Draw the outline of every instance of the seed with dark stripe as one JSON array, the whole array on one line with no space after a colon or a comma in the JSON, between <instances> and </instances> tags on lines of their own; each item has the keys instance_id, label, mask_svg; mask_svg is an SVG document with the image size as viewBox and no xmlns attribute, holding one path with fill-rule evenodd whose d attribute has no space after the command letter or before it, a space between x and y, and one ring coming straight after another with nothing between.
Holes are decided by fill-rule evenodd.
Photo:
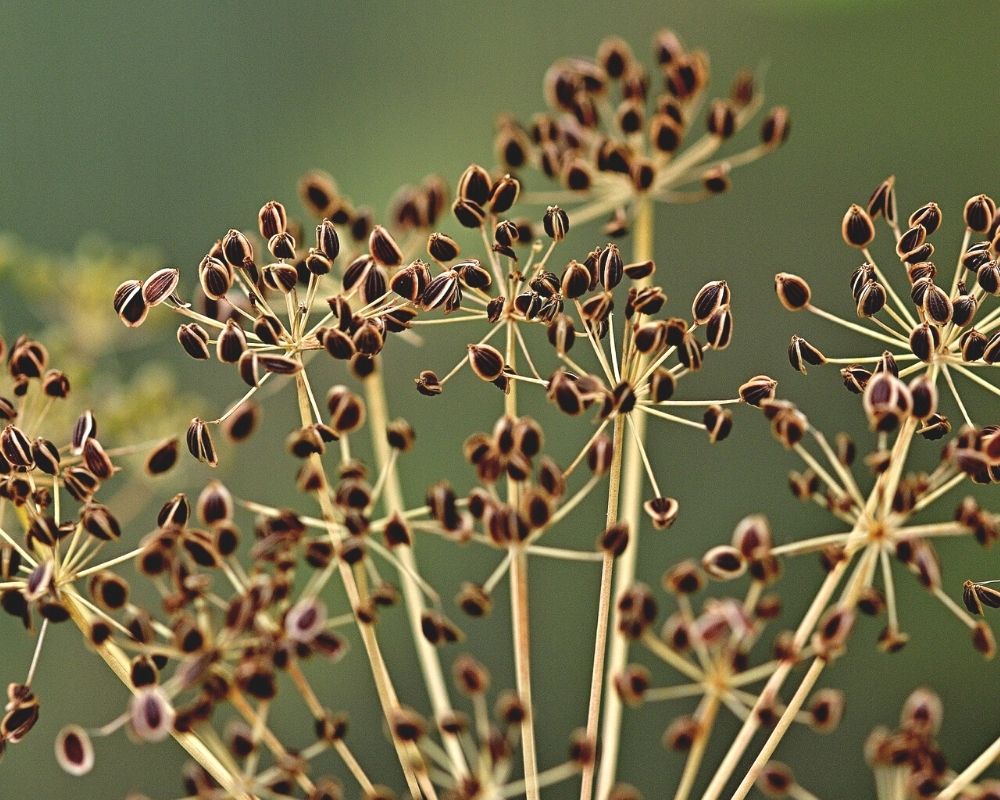
<instances>
[{"instance_id":1,"label":"seed with dark stripe","mask_svg":"<svg viewBox=\"0 0 1000 800\"><path fill-rule=\"evenodd\" d=\"M119 285L114 294L113 306L121 321L128 327L137 327L144 322L148 313L148 306L142 296L142 284L136 280L128 280Z\"/></svg>"},{"instance_id":2,"label":"seed with dark stripe","mask_svg":"<svg viewBox=\"0 0 1000 800\"><path fill-rule=\"evenodd\" d=\"M189 452L198 460L213 468L217 466L218 462L216 450L207 423L199 418L195 418L191 423L188 429L186 439Z\"/></svg>"},{"instance_id":3,"label":"seed with dark stripe","mask_svg":"<svg viewBox=\"0 0 1000 800\"><path fill-rule=\"evenodd\" d=\"M875 230L873 221L866 211L854 203L847 211L842 222L842 237L847 244L858 249L867 247L873 240L875 236Z\"/></svg>"},{"instance_id":4,"label":"seed with dark stripe","mask_svg":"<svg viewBox=\"0 0 1000 800\"><path fill-rule=\"evenodd\" d=\"M175 290L179 280L179 271L174 268L163 268L152 275L142 284L142 297L147 306L152 307L160 303L172 294Z\"/></svg>"},{"instance_id":5,"label":"seed with dark stripe","mask_svg":"<svg viewBox=\"0 0 1000 800\"><path fill-rule=\"evenodd\" d=\"M775 290L779 300L786 309L793 311L800 310L809 304L811 296L811 290L808 283L802 278L790 273L778 273L775 277Z\"/></svg>"}]
</instances>

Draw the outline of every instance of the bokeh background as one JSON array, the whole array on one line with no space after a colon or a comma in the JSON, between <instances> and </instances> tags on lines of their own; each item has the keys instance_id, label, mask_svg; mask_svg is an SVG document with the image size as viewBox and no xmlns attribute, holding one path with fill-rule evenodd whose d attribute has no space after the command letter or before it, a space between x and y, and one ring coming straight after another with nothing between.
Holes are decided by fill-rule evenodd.
<instances>
[{"instance_id":1,"label":"bokeh background","mask_svg":"<svg viewBox=\"0 0 1000 800\"><path fill-rule=\"evenodd\" d=\"M827 431L848 430L868 442L857 404L840 386L836 369L816 369L805 379L791 371L783 355L790 333L801 332L833 355L873 352L866 341L781 312L770 282L777 270L805 273L823 306L850 313L847 279L857 260L839 241L840 215L894 172L902 211L935 199L945 210L945 224L936 238L941 263L958 254L960 209L968 195L1000 191L997 34L1000 8L996 2L682 2L586 4L551 2L471 3L4 3L0 45L4 105L0 113L0 322L5 336L57 327L82 307L88 318L73 329L93 371L85 386L113 405L116 391L140 392L149 435L176 429L174 422L221 409L238 387L232 376L179 358L169 330L144 329L126 341L108 331L114 270L180 265L190 281L200 256L228 227L252 226L260 203L274 197L296 208L295 181L308 168L328 169L350 197L383 213L396 186L434 172L453 180L470 160L492 164L493 120L502 109L526 118L541 107L541 75L558 55L592 54L604 34L620 33L644 56L654 29L670 25L691 45L709 49L717 93L741 65L765 71L768 100L791 107L793 132L787 148L734 175L734 191L705 205L658 210L656 259L674 308L682 310L705 279L725 276L736 295L737 341L685 388L691 397L726 396L751 373L766 372ZM998 668L972 652L966 631L904 574L899 582L902 621L913 641L893 657L875 651L879 621L863 621L848 654L822 680L848 691L847 714L838 732L822 738L802 731L784 741L777 755L794 765L801 782L825 799L873 796L872 781L862 757L862 739L875 724L894 723L902 700L917 684L930 683L946 701L943 742L955 765L964 764L998 734ZM668 533L643 532L639 577L655 585L666 566L725 540L743 514L767 512L779 541L833 529L824 513L790 498L785 475L796 463L772 440L760 416L742 411L730 440L710 448L697 431L654 425L651 456L665 489L681 501L682 517ZM50 742L65 722L101 725L124 708L125 693L69 629L54 631L36 680L43 716L36 730L0 762L0 796L110 799L134 788L163 799L180 795L180 748L130 745L123 735L98 743L98 767L85 780L69 780L56 769ZM532 573L538 727L543 764L563 760L569 731L584 722L597 569L537 562ZM419 446L403 463L406 494L416 502L432 476L468 480L457 448L465 433L491 425L501 401L467 377L436 401L424 401L412 391L413 364L444 368L459 351L452 348L389 356L390 404L417 425ZM652 798L669 797L683 762L658 744L663 728L688 705L660 704L627 713L621 774ZM397 783L359 648L321 681L328 704L351 711L353 741L365 764L387 764L384 781ZM296 502L290 462L273 471L260 465L292 423L278 411L248 450L229 454L226 480L275 504ZM428 545L421 553L427 576L449 596L462 578L484 579L494 557ZM468 647L489 665L499 687L513 682L502 591L492 620L469 629ZM968 541L941 546L945 588L957 598L963 578L1000 578L1000 558ZM381 627L404 699L426 707L400 613L387 614ZM812 560L789 568L781 587L787 605L783 625L793 626L821 576ZM32 644L7 618L0 620L0 679L22 680ZM566 459L582 433L540 403L525 406L546 422L553 453ZM157 484L130 498L138 538L174 485ZM599 498L579 515L563 541L588 548L598 532ZM306 715L298 708L274 717L289 742L310 735ZM729 718L716 737L706 764L717 763L736 724ZM967 393L982 418L997 411L996 398ZM591 237L575 231L580 254L601 240L595 225ZM543 792L550 798L575 797L575 784ZM179 374L176 388L161 365L168 356ZM203 482L208 472L189 465L186 478ZM949 515L958 493L937 508L938 517Z\"/></svg>"}]
</instances>

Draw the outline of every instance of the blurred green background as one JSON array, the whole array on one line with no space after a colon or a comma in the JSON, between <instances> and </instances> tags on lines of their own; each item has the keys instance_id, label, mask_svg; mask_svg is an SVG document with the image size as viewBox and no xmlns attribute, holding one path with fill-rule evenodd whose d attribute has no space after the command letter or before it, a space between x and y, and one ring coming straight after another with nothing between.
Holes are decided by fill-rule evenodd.
<instances>
[{"instance_id":1,"label":"blurred green background","mask_svg":"<svg viewBox=\"0 0 1000 800\"><path fill-rule=\"evenodd\" d=\"M67 254L95 231L113 242L148 247L141 263L180 264L190 282L201 254L229 227L252 226L259 204L273 196L296 208L295 182L310 167L329 170L350 197L383 213L396 186L435 171L453 181L470 160L492 164L493 117L506 109L525 119L541 107L541 75L559 55L592 54L603 35L617 32L645 59L652 32L664 25L711 53L715 92L724 93L739 66L765 67L767 100L791 107L790 144L775 155L734 174L734 191L705 205L657 210L658 273L679 313L705 279L724 276L734 288L737 341L683 388L687 397L730 396L735 385L753 373L766 372L828 433L847 429L868 442L856 402L841 389L836 369L815 369L806 380L791 371L783 355L790 333L802 333L833 355L875 353L869 342L782 312L773 297L771 275L784 270L808 275L819 305L851 313L846 281L857 260L840 242L839 221L848 203L864 201L877 181L894 172L902 212L935 199L946 218L936 240L941 264L958 254L961 206L970 194L1000 192L997 34L1000 12L997 2L718 2L586 4L549 1L500 4L52 3L4 3L0 55L4 102L0 117L0 225L33 250ZM904 574L898 582L903 624L913 641L894 657L874 650L881 621L864 620L848 654L821 681L848 690L847 714L838 732L825 737L797 731L777 753L823 799L872 796L871 778L861 756L862 739L875 724L894 723L902 700L917 684L930 683L946 701L943 742L955 765L964 764L997 735L1000 706L996 663L984 662L969 648L965 630ZM654 425L651 452L664 489L682 502L681 520L667 533L643 532L639 577L655 585L665 567L726 539L747 512L767 512L780 542L833 529L827 515L788 496L785 473L798 464L771 439L761 418L743 409L730 440L710 448L697 431ZM55 631L36 679L43 717L36 730L0 762L0 797L110 798L134 788L163 799L180 795L178 747L130 746L122 735L98 743L98 768L82 781L67 779L56 769L50 742L65 722L101 725L123 709L125 693L68 629ZM597 569L535 562L532 587L540 756L546 766L563 760L569 731L583 723L592 644ZM414 362L441 369L460 353L455 341L418 358L401 347L388 359L392 413L403 413L418 427L418 447L403 465L406 494L416 503L430 478L448 474L467 482L458 447L465 434L491 425L501 401L466 377L437 401L418 401L411 384ZM681 703L628 711L621 775L653 798L671 796L682 762L658 744L667 723L692 707ZM327 704L352 712L352 739L364 764L392 763L373 714L374 704L360 646L320 681ZM290 463L277 479L254 466L292 423L275 410L271 423L243 455L231 454L226 480L275 503L296 502ZM49 275L33 271L16 246L0 281L0 323L7 338L60 312L28 312L14 300ZM491 621L467 625L470 649L492 669L496 687L512 683L505 594L500 591ZM496 557L428 545L421 553L427 577L449 597L462 579L484 580ZM182 361L183 382L209 395L209 410L186 399L167 409L150 402L150 415L183 418L220 411L239 385L231 374ZM941 546L945 588L957 597L962 579L1000 577L1000 558L968 541ZM404 698L425 709L400 612L386 615L381 629ZM789 567L781 587L787 607L779 626L793 626L821 576L813 560ZM7 617L0 621L0 679L21 680L32 644ZM546 422L553 455L566 460L586 432L530 400L524 407ZM124 373L165 352L145 328L132 348L103 354ZM588 548L598 533L599 497L561 541ZM295 708L274 723L290 742L308 740L307 715ZM136 538L174 487L153 486ZM717 763L736 724L727 718L713 742L707 764ZM981 420L998 409L982 392L967 393ZM595 225L592 236L574 231L575 254L602 241ZM547 799L575 797L576 783L544 792ZM949 517L958 493L936 508L936 518ZM69 279L59 301L72 305L77 292ZM204 480L208 472L190 466L191 481ZM658 685L675 677L659 668Z\"/></svg>"}]
</instances>

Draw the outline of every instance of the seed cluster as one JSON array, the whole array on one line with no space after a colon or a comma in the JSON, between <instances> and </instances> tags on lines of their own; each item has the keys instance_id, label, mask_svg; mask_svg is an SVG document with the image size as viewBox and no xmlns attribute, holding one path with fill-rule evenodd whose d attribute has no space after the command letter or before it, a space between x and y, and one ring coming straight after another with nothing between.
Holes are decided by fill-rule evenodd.
<instances>
[{"instance_id":1,"label":"seed cluster","mask_svg":"<svg viewBox=\"0 0 1000 800\"><path fill-rule=\"evenodd\" d=\"M707 779L703 798L744 797L755 786L769 797L815 798L774 755L788 729L803 724L821 735L837 728L848 702L841 690L817 684L830 663L847 657L859 613L885 619L877 644L887 654L903 650L913 626L895 591L899 574L908 573L968 632L973 648L989 659L997 650L987 615L1000 604L994 581L967 581L959 594L943 586L939 551L970 539L987 548L1000 536L1000 516L969 495L951 512L936 512L960 486L1000 482L1000 426L971 419L953 375L1000 395L990 368L1000 364L1000 310L984 307L1000 290L1000 215L989 196L975 196L964 207L965 237L950 290L940 285L932 258L943 211L929 202L899 225L893 178L842 219L843 239L866 259L849 278L857 323L816 307L808 279L785 271L775 276L775 292L786 310L809 312L880 342L881 352L837 359L795 334L787 354L797 372L837 362L870 427L870 443L824 435L766 374L742 375L720 399L688 396L688 382L734 339L734 297L724 276L704 275L691 302L672 306L654 259L656 205L700 200L729 190L732 170L773 151L789 137L789 113L779 106L764 116L758 144L726 158L716 156L764 104L752 75L741 72L726 99L709 102L703 135L693 135L710 78L707 56L661 30L649 71L617 37L601 42L595 59L561 59L544 77L548 112L523 125L506 115L498 121L496 170L472 163L453 185L438 176L399 189L384 220L348 199L325 172L309 172L297 186L305 224L276 199L264 202L251 229L229 228L190 270L165 266L108 292L120 323L132 330L165 311L180 316L175 341L186 358L225 365L247 388L220 411L192 419L184 435L137 447L106 447L94 412L83 411L67 438L46 436L48 410L70 394L69 378L50 367L46 347L25 336L0 349L7 371L0 397L0 606L37 638L26 680L8 685L0 751L23 740L40 717L33 682L49 626L71 621L131 693L99 728L68 724L55 740L56 760L72 776L84 777L101 757L101 739L123 731L145 743L174 739L192 758L182 777L185 798L258 800L414 797L418 800L539 800L548 787L577 781L581 800L641 800L619 751L625 715L666 700L690 704L665 725L662 744L685 755L674 797L685 800ZM708 531L702 556L666 568L658 591L636 579L642 537L670 529L684 514L653 451L686 444L690 427L714 445L728 438L744 406L759 411L776 439L801 464L787 476L792 495L829 513L836 531L797 535L753 513L722 539ZM533 634L532 571L539 559L561 559L597 606L589 698L557 764L539 764L532 661L562 659ZM881 800L995 796L991 782L968 789L1000 752L1000 739L962 773L949 770L934 741L943 711L934 692L921 688L906 701L899 730L874 733L866 748ZM258 430L265 405L285 385L295 397L284 443L299 496L290 506L246 493L230 449ZM499 593L510 596L513 688L495 690L489 668L467 651L465 630L488 625ZM461 436L465 469L417 476L405 470L424 417L442 409ZM108 482L171 474L186 449L199 486L145 489L140 519L119 516L104 501ZM346 691L373 696L396 760L385 764L356 747L340 704ZM819 562L816 592L801 620L780 630L784 565L800 555ZM495 406L491 429L465 428L445 389L462 373L473 375ZM870 252L880 216L893 232L909 293L895 289ZM401 352L416 391L400 402L415 423L390 415L387 349ZM730 712L741 726L713 771L704 769L719 717ZM571 418L570 459L560 464L546 435L549 413ZM452 591L438 588L421 571L429 548L446 548ZM421 672L427 697L401 697L395 664ZM371 676L364 686L343 686L336 664L362 658ZM289 731L271 721L273 711L300 707L311 722ZM930 470L915 467L923 440L940 441L937 463ZM404 615L413 641L393 641L383 618ZM941 405L942 378L964 422L956 431ZM489 555L489 572L465 567L461 552L473 548ZM536 418L525 415L521 400L530 391L547 400ZM284 460L275 452L267 486L278 494ZM737 772L758 731L767 732L747 772ZM419 348L428 326L441 326L440 346ZM596 498L606 511L598 522L582 511ZM562 186L526 190L536 176ZM596 242L586 223L605 221Z\"/></svg>"}]
</instances>

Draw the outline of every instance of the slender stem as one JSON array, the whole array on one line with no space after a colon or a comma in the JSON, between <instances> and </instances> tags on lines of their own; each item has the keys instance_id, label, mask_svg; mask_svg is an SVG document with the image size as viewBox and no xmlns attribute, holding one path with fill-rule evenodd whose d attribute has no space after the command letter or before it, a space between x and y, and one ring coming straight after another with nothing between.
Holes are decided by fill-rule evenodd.
<instances>
[{"instance_id":1,"label":"slender stem","mask_svg":"<svg viewBox=\"0 0 1000 800\"><path fill-rule=\"evenodd\" d=\"M816 656L794 695L765 744L733 796L731 800L742 800L752 787L758 775L768 761L787 730L794 721L796 716L826 665L828 661Z\"/></svg>"},{"instance_id":2,"label":"slender stem","mask_svg":"<svg viewBox=\"0 0 1000 800\"><path fill-rule=\"evenodd\" d=\"M687 757L679 786L675 795L675 800L685 800L689 797L699 770L707 745L719 706L719 697L713 693L706 700L703 711L697 715L698 725L698 734Z\"/></svg>"},{"instance_id":3,"label":"slender stem","mask_svg":"<svg viewBox=\"0 0 1000 800\"><path fill-rule=\"evenodd\" d=\"M231 773L195 733L181 733L171 729L171 735L187 752L194 760L208 772L231 797L241 800L256 800L255 795L249 793L242 788L239 777ZM129 657L116 645L110 641L96 648L97 652L120 681L134 693L137 691L132 685L130 674L131 670ZM77 596L71 592L64 592L62 597L71 618L85 637L89 637L91 627L87 611L77 603Z\"/></svg>"},{"instance_id":4,"label":"slender stem","mask_svg":"<svg viewBox=\"0 0 1000 800\"><path fill-rule=\"evenodd\" d=\"M530 621L527 554L523 543L516 543L511 547L509 575L511 592L512 631L517 691L527 715L522 725L522 750L524 770L525 795L528 800L540 800L540 789L537 760L534 720L534 706L532 697ZM506 327L506 362L513 370L516 358L515 339L513 332L514 322L507 322ZM505 397L505 414L513 420L517 415L517 382L511 382ZM507 485L508 503L514 508L517 503L517 486L508 475Z\"/></svg>"},{"instance_id":5,"label":"slender stem","mask_svg":"<svg viewBox=\"0 0 1000 800\"><path fill-rule=\"evenodd\" d=\"M440 725L452 708L442 667L437 651L423 634L421 621L424 608L423 597L414 575L418 574L415 554L412 546L397 548L397 555L405 569L400 571L401 583L409 622L419 661L436 721ZM384 382L381 370L377 370L364 384L376 461L379 469L384 471L384 510L388 516L405 508L398 468L387 439L388 413ZM452 775L457 780L461 778L465 761L459 741L453 736L445 735L442 730L442 739L452 763Z\"/></svg>"},{"instance_id":6,"label":"slender stem","mask_svg":"<svg viewBox=\"0 0 1000 800\"><path fill-rule=\"evenodd\" d=\"M634 415L633 437L626 442L621 441L624 430L616 431L614 440L620 457L624 449L624 463L614 491L614 504L609 490L609 517L613 508L617 517L619 483L624 480L624 494L621 505L622 519L629 525L630 537L627 547L618 560L613 596L618 596L635 581L638 549L639 518L643 477L642 448L645 438L647 418L645 414ZM612 685L614 678L624 667L628 658L629 641L624 637L614 636L611 642L604 689L606 698L605 716L600 736L602 749L597 780L597 799L602 800L608 796L615 779L619 747L623 706ZM654 204L646 198L638 207L634 230L633 257L635 261L644 261L653 258ZM581 800L589 800L593 767L585 767ZM602 618L606 637L607 625L607 609L602 609ZM598 709L592 709L595 715L595 734L599 701L598 696ZM615 481L614 467L611 481ZM609 564L608 577L612 577ZM588 723L588 734L592 730Z\"/></svg>"},{"instance_id":7,"label":"slender stem","mask_svg":"<svg viewBox=\"0 0 1000 800\"><path fill-rule=\"evenodd\" d=\"M960 773L936 796L937 800L953 800L1000 757L1000 737L986 749L964 770Z\"/></svg>"},{"instance_id":8,"label":"slender stem","mask_svg":"<svg viewBox=\"0 0 1000 800\"><path fill-rule=\"evenodd\" d=\"M371 666L377 694L387 720L399 706L394 687L382 655L373 626L358 619L357 626ZM324 520L331 524L337 521L336 511L333 505L320 454L311 454L310 459L320 479L315 495L320 506ZM411 794L418 799L422 795L408 747L392 733L391 737L395 747ZM309 391L304 376L304 369L294 375L301 423L306 426L312 423L312 411ZM341 576L351 607L356 610L361 602L361 594L352 567L341 559L337 559L337 568Z\"/></svg>"}]
</instances>

